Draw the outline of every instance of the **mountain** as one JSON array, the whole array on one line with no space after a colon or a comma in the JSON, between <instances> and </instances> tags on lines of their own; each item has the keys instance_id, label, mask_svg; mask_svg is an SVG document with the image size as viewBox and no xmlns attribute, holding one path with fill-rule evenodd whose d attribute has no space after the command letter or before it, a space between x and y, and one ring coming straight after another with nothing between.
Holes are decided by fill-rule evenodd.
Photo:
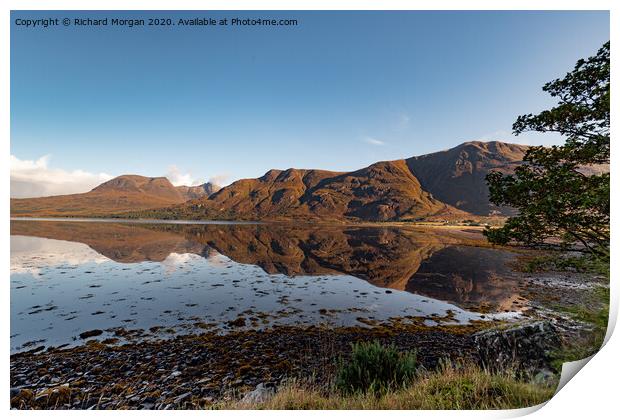
<instances>
[{"instance_id":1,"label":"mountain","mask_svg":"<svg viewBox=\"0 0 620 420\"><path fill-rule=\"evenodd\" d=\"M187 202L163 212L166 217L183 218L206 218L260 220L300 219L385 221L396 220L412 220L424 218L465 217L465 213L434 198L421 187L420 183L408 167L405 160L377 163L353 172L336 172L304 169L270 170L260 178L240 180L209 196Z\"/></svg>"},{"instance_id":2,"label":"mountain","mask_svg":"<svg viewBox=\"0 0 620 420\"><path fill-rule=\"evenodd\" d=\"M449 150L395 161L379 162L357 171L345 173L316 170L290 169L283 171L272 169L260 178L240 180L206 198L190 201L172 209L166 217L181 218L209 218L265 220L294 218L299 219L387 221L426 219L462 219L477 215L485 216L496 213L510 214L510 209L494 207L488 200L488 189L485 178L491 169L511 174L517 165L521 164L527 146L498 142L476 142L466 142Z\"/></svg>"},{"instance_id":3,"label":"mountain","mask_svg":"<svg viewBox=\"0 0 620 420\"><path fill-rule=\"evenodd\" d=\"M260 178L240 180L222 189L210 184L192 187L175 187L165 178L150 178L133 175L124 175L104 183L87 193L53 197L11 200L11 215L16 216L108 216L121 214L128 217L192 219L364 221L460 220L471 218L473 214L484 216L498 212L510 215L510 209L497 208L489 203L485 177L492 169L510 174L521 162L527 146L496 142L468 142L444 151L399 160L378 162L356 171L340 172L312 169L270 170Z\"/></svg>"},{"instance_id":4,"label":"mountain","mask_svg":"<svg viewBox=\"0 0 620 420\"><path fill-rule=\"evenodd\" d=\"M176 189L183 195L186 200L194 199L202 197L207 196L207 197L220 189L219 186L209 182L196 186L177 186Z\"/></svg>"},{"instance_id":5,"label":"mountain","mask_svg":"<svg viewBox=\"0 0 620 420\"><path fill-rule=\"evenodd\" d=\"M407 166L419 181L423 189L431 193L435 198L464 211L479 215L488 215L492 212L510 213L509 209L500 209L490 203L488 197L488 188L485 181L485 177L492 169L505 173L513 173L516 166L521 164L524 155L529 146L505 143L496 141L488 142L473 141L465 143L447 150L406 159Z\"/></svg>"},{"instance_id":6,"label":"mountain","mask_svg":"<svg viewBox=\"0 0 620 420\"><path fill-rule=\"evenodd\" d=\"M105 182L86 193L46 197L18 199L11 199L11 216L105 216L123 212L166 207L184 202L190 199L207 195L210 190L215 187L211 184L194 187L174 187L166 177L147 177L136 175L123 175Z\"/></svg>"},{"instance_id":7,"label":"mountain","mask_svg":"<svg viewBox=\"0 0 620 420\"><path fill-rule=\"evenodd\" d=\"M176 202L182 201L184 198L182 193L175 187L171 183L166 177L158 177L152 178L136 175L122 175L105 182L91 190L91 193L111 193L113 194L136 193L155 198L155 199Z\"/></svg>"}]
</instances>

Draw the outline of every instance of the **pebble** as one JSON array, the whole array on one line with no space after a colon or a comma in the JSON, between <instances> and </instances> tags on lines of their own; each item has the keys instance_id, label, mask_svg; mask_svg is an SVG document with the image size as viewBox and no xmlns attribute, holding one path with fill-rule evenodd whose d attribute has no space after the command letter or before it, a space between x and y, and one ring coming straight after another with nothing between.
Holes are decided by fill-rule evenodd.
<instances>
[{"instance_id":1,"label":"pebble","mask_svg":"<svg viewBox=\"0 0 620 420\"><path fill-rule=\"evenodd\" d=\"M192 395L191 392L187 392L185 393L180 395L174 399L174 404L178 404L187 399Z\"/></svg>"}]
</instances>

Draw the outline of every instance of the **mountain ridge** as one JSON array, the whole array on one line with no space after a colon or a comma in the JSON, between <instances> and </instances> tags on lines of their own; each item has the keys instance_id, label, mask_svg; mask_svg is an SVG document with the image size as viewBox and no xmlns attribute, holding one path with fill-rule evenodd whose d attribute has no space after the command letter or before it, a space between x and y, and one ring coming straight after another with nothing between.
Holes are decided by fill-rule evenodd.
<instances>
[{"instance_id":1,"label":"mountain ridge","mask_svg":"<svg viewBox=\"0 0 620 420\"><path fill-rule=\"evenodd\" d=\"M510 209L495 208L488 200L488 188L485 181L486 174L494 169L509 174L521 163L528 146L499 142L470 141L442 151L396 160L377 162L355 171L341 172L317 169L271 169L258 178L241 179L221 189L209 184L191 187L174 187L166 177L144 177L137 175L124 175L103 183L87 193L34 199L11 199L11 214L15 216L65 215L70 216L114 216L179 219L373 221L464 220L476 215L510 214Z\"/></svg>"},{"instance_id":2,"label":"mountain ridge","mask_svg":"<svg viewBox=\"0 0 620 420\"><path fill-rule=\"evenodd\" d=\"M147 177L139 175L128 174L115 177L84 193L28 198L11 198L11 216L91 216L96 217L112 215L123 212L167 207L175 204L179 204L191 199L206 195L219 187L209 183L193 187L181 186L176 187L165 177Z\"/></svg>"},{"instance_id":3,"label":"mountain ridge","mask_svg":"<svg viewBox=\"0 0 620 420\"><path fill-rule=\"evenodd\" d=\"M187 217L266 220L299 219L304 218L330 220L371 220L375 221L412 220L450 214L465 217L465 213L435 199L425 191L407 167L405 160L378 162L361 169L350 172L336 172L312 169L269 170L259 178L238 180L209 197L193 200L170 209L172 215L182 219Z\"/></svg>"},{"instance_id":4,"label":"mountain ridge","mask_svg":"<svg viewBox=\"0 0 620 420\"><path fill-rule=\"evenodd\" d=\"M493 141L489 142L475 141L470 141L458 145L452 148L407 159L407 164L413 173L420 181L421 185L438 199L466 212L478 215L488 215L494 213L512 214L509 209L496 207L489 202L488 195L488 188L484 177L491 171L499 171L507 174L514 173L514 169L523 162L523 157L529 146Z\"/></svg>"}]
</instances>

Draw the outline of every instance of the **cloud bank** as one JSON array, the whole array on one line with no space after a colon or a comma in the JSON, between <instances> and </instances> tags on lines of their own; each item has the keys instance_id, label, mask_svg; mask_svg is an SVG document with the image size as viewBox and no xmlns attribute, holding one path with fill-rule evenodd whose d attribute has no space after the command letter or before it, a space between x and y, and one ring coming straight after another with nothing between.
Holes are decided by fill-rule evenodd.
<instances>
[{"instance_id":1,"label":"cloud bank","mask_svg":"<svg viewBox=\"0 0 620 420\"><path fill-rule=\"evenodd\" d=\"M112 178L110 174L102 173L96 174L80 170L68 171L58 168L53 168L49 166L50 158L48 154L36 160L22 160L11 154L10 159L10 197L15 198L24 198L87 192L98 185Z\"/></svg>"}]
</instances>

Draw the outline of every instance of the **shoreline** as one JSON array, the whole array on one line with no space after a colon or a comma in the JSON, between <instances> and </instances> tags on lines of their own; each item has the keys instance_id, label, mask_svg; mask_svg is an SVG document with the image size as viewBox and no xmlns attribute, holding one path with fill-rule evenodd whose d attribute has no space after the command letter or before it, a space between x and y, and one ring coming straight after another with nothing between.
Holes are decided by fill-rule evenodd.
<instances>
[{"instance_id":1,"label":"shoreline","mask_svg":"<svg viewBox=\"0 0 620 420\"><path fill-rule=\"evenodd\" d=\"M109 223L146 224L178 224L189 225L193 224L200 225L215 225L219 224L226 225L282 225L334 227L404 227L452 229L453 228L465 228L473 230L483 230L485 226L482 224L449 224L438 222L407 222L403 221L383 222L359 221L361 222L349 221L326 221L322 222L303 220L259 220L255 221L243 220L197 220L175 219L142 219L103 217L46 217L10 216L10 221L33 221L56 222Z\"/></svg>"}]
</instances>

